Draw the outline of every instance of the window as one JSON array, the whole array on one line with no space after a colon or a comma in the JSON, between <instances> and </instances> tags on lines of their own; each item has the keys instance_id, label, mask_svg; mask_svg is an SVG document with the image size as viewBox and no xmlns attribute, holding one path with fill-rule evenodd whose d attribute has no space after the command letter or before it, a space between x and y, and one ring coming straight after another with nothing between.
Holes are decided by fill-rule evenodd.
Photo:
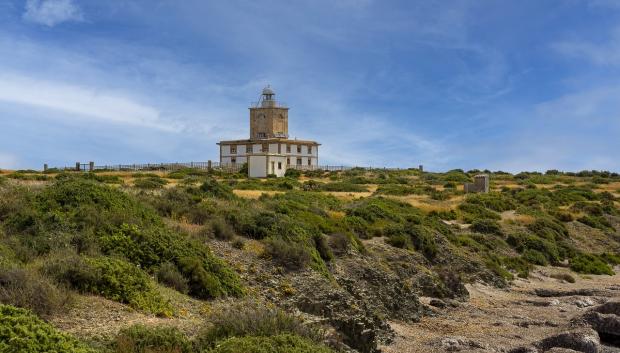
<instances>
[{"instance_id":1,"label":"window","mask_svg":"<svg viewBox=\"0 0 620 353\"><path fill-rule=\"evenodd\" d=\"M231 162L232 164L236 164L236 158L232 157L234 158L231 158Z\"/></svg>"},{"instance_id":2,"label":"window","mask_svg":"<svg viewBox=\"0 0 620 353\"><path fill-rule=\"evenodd\" d=\"M292 164L290 162L290 158L287 158L287 165L288 165Z\"/></svg>"},{"instance_id":3,"label":"window","mask_svg":"<svg viewBox=\"0 0 620 353\"><path fill-rule=\"evenodd\" d=\"M286 146L286 151L287 153L291 153L291 147L288 143Z\"/></svg>"},{"instance_id":4,"label":"window","mask_svg":"<svg viewBox=\"0 0 620 353\"><path fill-rule=\"evenodd\" d=\"M268 144L264 143L263 145L262 143L262 152L268 152L269 150Z\"/></svg>"},{"instance_id":5,"label":"window","mask_svg":"<svg viewBox=\"0 0 620 353\"><path fill-rule=\"evenodd\" d=\"M308 152L308 154L312 154L312 147L310 144L307 148Z\"/></svg>"},{"instance_id":6,"label":"window","mask_svg":"<svg viewBox=\"0 0 620 353\"><path fill-rule=\"evenodd\" d=\"M301 153L302 151L301 145L297 145L297 153Z\"/></svg>"},{"instance_id":7,"label":"window","mask_svg":"<svg viewBox=\"0 0 620 353\"><path fill-rule=\"evenodd\" d=\"M308 158L308 166L312 165L311 164L311 158Z\"/></svg>"},{"instance_id":8,"label":"window","mask_svg":"<svg viewBox=\"0 0 620 353\"><path fill-rule=\"evenodd\" d=\"M282 168L282 162L278 162L278 169L281 170Z\"/></svg>"},{"instance_id":9,"label":"window","mask_svg":"<svg viewBox=\"0 0 620 353\"><path fill-rule=\"evenodd\" d=\"M236 154L237 152L237 146L235 146L231 145L230 148L230 153L232 154Z\"/></svg>"},{"instance_id":10,"label":"window","mask_svg":"<svg viewBox=\"0 0 620 353\"><path fill-rule=\"evenodd\" d=\"M301 158L297 158L296 163L297 165L301 166L302 164L302 160Z\"/></svg>"},{"instance_id":11,"label":"window","mask_svg":"<svg viewBox=\"0 0 620 353\"><path fill-rule=\"evenodd\" d=\"M263 132L259 132L258 134L258 138L266 138L267 136L267 134Z\"/></svg>"},{"instance_id":12,"label":"window","mask_svg":"<svg viewBox=\"0 0 620 353\"><path fill-rule=\"evenodd\" d=\"M251 145L247 145L246 148L247 153L253 153L253 146Z\"/></svg>"}]
</instances>

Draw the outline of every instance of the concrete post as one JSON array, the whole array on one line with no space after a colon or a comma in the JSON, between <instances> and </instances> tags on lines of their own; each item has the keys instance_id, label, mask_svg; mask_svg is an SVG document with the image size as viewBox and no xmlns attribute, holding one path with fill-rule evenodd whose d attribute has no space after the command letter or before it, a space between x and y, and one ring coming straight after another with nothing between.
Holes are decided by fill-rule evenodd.
<instances>
[{"instance_id":1,"label":"concrete post","mask_svg":"<svg viewBox=\"0 0 620 353\"><path fill-rule=\"evenodd\" d=\"M89 163L89 171L92 172L94 171L94 163L95 162L91 161Z\"/></svg>"},{"instance_id":2,"label":"concrete post","mask_svg":"<svg viewBox=\"0 0 620 353\"><path fill-rule=\"evenodd\" d=\"M208 171L211 171L212 169L212 162L213 161L209 160L208 159L207 166Z\"/></svg>"},{"instance_id":3,"label":"concrete post","mask_svg":"<svg viewBox=\"0 0 620 353\"><path fill-rule=\"evenodd\" d=\"M46 172L47 172L48 168L48 164L44 164L44 166L43 171Z\"/></svg>"},{"instance_id":4,"label":"concrete post","mask_svg":"<svg viewBox=\"0 0 620 353\"><path fill-rule=\"evenodd\" d=\"M75 171L78 171L79 172L81 168L81 166L80 162L76 162L76 166Z\"/></svg>"},{"instance_id":5,"label":"concrete post","mask_svg":"<svg viewBox=\"0 0 620 353\"><path fill-rule=\"evenodd\" d=\"M424 171L423 166L424 165L419 165L418 169L419 169L420 172L423 172Z\"/></svg>"}]
</instances>

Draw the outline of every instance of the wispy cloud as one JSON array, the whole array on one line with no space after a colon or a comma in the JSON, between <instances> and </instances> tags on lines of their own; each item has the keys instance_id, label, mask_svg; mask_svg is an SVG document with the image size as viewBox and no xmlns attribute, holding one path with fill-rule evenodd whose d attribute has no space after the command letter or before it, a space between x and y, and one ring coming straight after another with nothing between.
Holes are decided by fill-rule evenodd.
<instances>
[{"instance_id":1,"label":"wispy cloud","mask_svg":"<svg viewBox=\"0 0 620 353\"><path fill-rule=\"evenodd\" d=\"M8 102L55 110L67 113L69 118L85 120L94 119L113 123L134 125L170 131L175 131L180 128L160 119L160 112L154 108L140 103L112 92L99 91L93 88L48 81L28 77L0 74L0 100Z\"/></svg>"},{"instance_id":2,"label":"wispy cloud","mask_svg":"<svg viewBox=\"0 0 620 353\"><path fill-rule=\"evenodd\" d=\"M27 21L44 25L51 27L64 22L73 21L83 21L83 15L81 9L71 0L27 0L25 10L23 14L23 19Z\"/></svg>"},{"instance_id":3,"label":"wispy cloud","mask_svg":"<svg viewBox=\"0 0 620 353\"><path fill-rule=\"evenodd\" d=\"M599 65L620 66L620 27L616 27L609 33L609 37L605 40L596 41L583 39L568 40L555 43L552 47L559 52L572 58L583 59L590 61L595 64ZM618 6L620 7L620 2Z\"/></svg>"}]
</instances>

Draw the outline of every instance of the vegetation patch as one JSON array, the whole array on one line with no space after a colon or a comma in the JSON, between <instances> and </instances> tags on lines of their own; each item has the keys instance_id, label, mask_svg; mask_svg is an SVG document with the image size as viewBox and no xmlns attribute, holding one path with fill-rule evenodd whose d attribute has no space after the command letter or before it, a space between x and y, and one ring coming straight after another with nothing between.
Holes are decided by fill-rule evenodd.
<instances>
[{"instance_id":1,"label":"vegetation patch","mask_svg":"<svg viewBox=\"0 0 620 353\"><path fill-rule=\"evenodd\" d=\"M60 332L25 309L21 309L6 305L0 305L0 352L33 352L93 353L94 351L70 336Z\"/></svg>"},{"instance_id":2,"label":"vegetation patch","mask_svg":"<svg viewBox=\"0 0 620 353\"><path fill-rule=\"evenodd\" d=\"M121 330L117 336L114 343L116 353L189 353L193 352L191 342L177 328L164 326L155 326L135 325Z\"/></svg>"}]
</instances>

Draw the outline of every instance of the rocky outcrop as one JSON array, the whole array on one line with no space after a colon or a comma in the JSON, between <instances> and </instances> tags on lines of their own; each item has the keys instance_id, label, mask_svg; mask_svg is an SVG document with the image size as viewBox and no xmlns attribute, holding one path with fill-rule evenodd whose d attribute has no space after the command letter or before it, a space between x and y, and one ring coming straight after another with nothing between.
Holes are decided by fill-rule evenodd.
<instances>
[{"instance_id":1,"label":"rocky outcrop","mask_svg":"<svg viewBox=\"0 0 620 353\"><path fill-rule=\"evenodd\" d=\"M566 349L586 353L599 353L600 339L596 331L587 328L569 332L565 332L554 335L533 343L529 346L523 346L510 350L509 353L535 353L548 352L553 349Z\"/></svg>"}]
</instances>

